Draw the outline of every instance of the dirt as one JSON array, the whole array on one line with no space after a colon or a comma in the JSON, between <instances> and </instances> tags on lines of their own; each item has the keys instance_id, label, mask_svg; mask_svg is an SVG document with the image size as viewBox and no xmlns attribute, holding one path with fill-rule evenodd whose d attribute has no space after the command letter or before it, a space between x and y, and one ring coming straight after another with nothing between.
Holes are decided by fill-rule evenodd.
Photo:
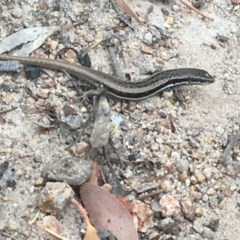
<instances>
[{"instance_id":1,"label":"dirt","mask_svg":"<svg viewBox=\"0 0 240 240\"><path fill-rule=\"evenodd\" d=\"M200 191L206 197L197 203L204 209L204 216L194 218L195 222L202 220L204 225L211 219L219 219L219 226L212 236L202 234L200 230L193 230L191 221L186 220L186 235L181 225L181 230L177 234L171 233L172 239L197 239L238 240L240 235L240 214L239 175L230 173L219 160L228 142L239 129L240 97L240 25L240 12L239 5L233 6L230 1L217 0L206 2L201 11L213 17L213 21L204 19L178 2L163 3L158 1L144 1L137 0L126 2L147 22L147 10L152 4L155 13L161 12L162 7L169 12L168 16L162 16L165 26L164 31L154 28L157 37L146 41L147 29L133 19L134 31L126 27L118 27L116 31L124 39L121 44L119 57L120 67L124 72L130 74L132 79L141 78L149 69L153 70L161 66L165 69L185 67L192 67L204 69L215 77L215 82L210 85L185 87L181 88L185 99L184 106L173 102L172 95L165 94L135 103L130 103L130 110L123 105L123 114L119 109L119 101L110 99L110 106L114 112L121 116L130 128L128 134L145 133L137 124L132 123L131 113L141 117L148 105L156 111L162 111L173 116L177 129L174 140L186 142L189 137L187 133L198 129L200 138L201 157L195 161L191 157L190 151L194 151L194 147L186 150L187 159L191 160L190 168L203 170L209 167L214 168L212 177L202 184L198 183ZM71 157L73 153L66 150L67 145L60 136L58 127L41 132L35 122L41 118L42 114L36 111L40 107L54 102L56 108L61 109L75 93L74 89L69 90L68 86L57 84L56 88L51 90L51 95L46 94L49 90L36 90L43 96L47 95L48 99L37 101L26 94L25 89L26 82L33 84L21 74L9 75L1 74L0 78L1 90L1 108L18 107L17 109L1 116L0 151L1 156L0 163L6 162L10 163L9 169L14 169L14 173L9 173L14 186L1 185L0 204L1 217L0 222L0 239L50 239L48 235L33 225L29 225L28 221L34 218L37 211L36 202L42 187L35 184L39 179L43 168L63 157ZM75 28L57 34L52 37L59 44L57 49L51 50L53 54L64 46L71 46L79 49L88 47L103 37L108 37L114 33L113 29L120 23L112 16L116 15L108 1L62 1L58 3L49 0L45 2L35 1L2 1L0 8L0 36L2 40L7 36L24 27L37 26L52 26L70 23L74 18L78 21L87 17L87 21ZM80 217L72 205L59 219L64 228L64 236L68 239L81 239L79 232L82 227ZM90 55L94 68L104 72L111 73L108 53L104 47L99 46L90 51ZM169 239L168 234L158 228L158 219L154 218L155 225L149 226L159 233L158 239ZM216 204L212 201L225 186L232 194L225 194L222 200ZM177 187L176 194L179 198L184 197L184 192L192 193L191 186L181 183L184 189L182 195ZM78 113L85 113L80 102L71 101L70 105L77 109ZM154 156L166 157L161 144ZM140 50L147 47L151 48L155 54L145 54ZM234 156L239 162L239 142L234 151ZM144 123L149 124L158 117L149 116ZM66 77L60 73L55 81L65 81ZM143 153L147 153L148 147L144 141L141 147ZM52 83L49 77L45 75L42 82ZM143 232L142 239L149 239L147 232ZM49 46L45 44L42 52L48 52ZM212 195L207 190L214 189ZM40 213L39 219L43 218L44 214ZM134 179L134 170L130 178ZM41 79L36 82L41 86ZM220 36L224 41L217 40ZM130 111L132 104L134 112ZM5 85L11 90L6 90Z\"/></svg>"}]
</instances>

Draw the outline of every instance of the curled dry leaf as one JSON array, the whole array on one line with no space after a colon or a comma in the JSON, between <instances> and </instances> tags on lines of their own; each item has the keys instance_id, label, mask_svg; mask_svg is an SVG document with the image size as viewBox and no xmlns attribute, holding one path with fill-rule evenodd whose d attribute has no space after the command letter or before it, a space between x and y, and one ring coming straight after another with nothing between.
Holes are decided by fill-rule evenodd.
<instances>
[{"instance_id":1,"label":"curled dry leaf","mask_svg":"<svg viewBox=\"0 0 240 240\"><path fill-rule=\"evenodd\" d=\"M80 194L83 201L85 207L90 217L91 221L98 230L107 230L116 236L118 240L124 240L129 239L134 240L138 240L138 234L130 214L124 206L111 194L97 185L89 183L84 183L80 189Z\"/></svg>"}]
</instances>

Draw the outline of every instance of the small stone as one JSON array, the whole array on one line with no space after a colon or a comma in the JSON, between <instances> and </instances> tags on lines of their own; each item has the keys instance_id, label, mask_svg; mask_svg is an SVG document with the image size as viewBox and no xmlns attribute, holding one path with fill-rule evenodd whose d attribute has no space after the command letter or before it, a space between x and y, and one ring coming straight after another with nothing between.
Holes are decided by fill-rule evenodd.
<instances>
[{"instance_id":1,"label":"small stone","mask_svg":"<svg viewBox=\"0 0 240 240\"><path fill-rule=\"evenodd\" d=\"M158 232L154 230L149 230L148 234L147 232L148 238L150 240L158 240L160 235L159 232Z\"/></svg>"},{"instance_id":2,"label":"small stone","mask_svg":"<svg viewBox=\"0 0 240 240\"><path fill-rule=\"evenodd\" d=\"M175 163L171 162L168 161L164 163L164 167L168 172L172 172L174 168L174 164Z\"/></svg>"},{"instance_id":3,"label":"small stone","mask_svg":"<svg viewBox=\"0 0 240 240\"><path fill-rule=\"evenodd\" d=\"M204 202L208 202L209 198L210 197L206 194L204 194L202 198L202 199Z\"/></svg>"},{"instance_id":4,"label":"small stone","mask_svg":"<svg viewBox=\"0 0 240 240\"><path fill-rule=\"evenodd\" d=\"M195 215L198 217L202 217L204 215L204 211L202 207L197 207L195 211Z\"/></svg>"},{"instance_id":5,"label":"small stone","mask_svg":"<svg viewBox=\"0 0 240 240\"><path fill-rule=\"evenodd\" d=\"M182 210L184 214L184 216L188 219L193 220L194 218L194 213L192 203L190 199L186 199L188 200L181 201Z\"/></svg>"},{"instance_id":6,"label":"small stone","mask_svg":"<svg viewBox=\"0 0 240 240\"><path fill-rule=\"evenodd\" d=\"M89 144L85 142L81 141L83 142L80 142L75 144L70 148L73 152L74 156L79 157L84 156L89 152L90 148Z\"/></svg>"},{"instance_id":7,"label":"small stone","mask_svg":"<svg viewBox=\"0 0 240 240\"><path fill-rule=\"evenodd\" d=\"M170 128L170 124L168 119L166 118L161 118L161 126L162 126L168 129Z\"/></svg>"},{"instance_id":8,"label":"small stone","mask_svg":"<svg viewBox=\"0 0 240 240\"><path fill-rule=\"evenodd\" d=\"M23 14L22 9L16 8L16 7L12 10L11 14L13 17L18 18L18 19L22 17L22 12Z\"/></svg>"},{"instance_id":9,"label":"small stone","mask_svg":"<svg viewBox=\"0 0 240 240\"><path fill-rule=\"evenodd\" d=\"M15 175L18 177L20 177L24 175L24 171L21 169L16 169L15 171Z\"/></svg>"},{"instance_id":10,"label":"small stone","mask_svg":"<svg viewBox=\"0 0 240 240\"><path fill-rule=\"evenodd\" d=\"M169 100L173 98L173 92L171 91L164 91L162 94L164 98L165 99L169 99ZM160 57L164 60L167 61L165 60L169 60L170 56L168 53L163 51L163 52L160 53ZM170 102L168 106L172 106Z\"/></svg>"},{"instance_id":11,"label":"small stone","mask_svg":"<svg viewBox=\"0 0 240 240\"><path fill-rule=\"evenodd\" d=\"M40 177L38 178L37 178L34 185L37 187L42 186L44 182L44 178Z\"/></svg>"},{"instance_id":12,"label":"small stone","mask_svg":"<svg viewBox=\"0 0 240 240\"><path fill-rule=\"evenodd\" d=\"M200 170L196 170L194 173L194 175L199 183L203 183L206 179L204 175Z\"/></svg>"},{"instance_id":13,"label":"small stone","mask_svg":"<svg viewBox=\"0 0 240 240\"><path fill-rule=\"evenodd\" d=\"M56 50L59 44L60 43L50 38L48 40L47 38L47 43L46 44L51 48L49 49Z\"/></svg>"},{"instance_id":14,"label":"small stone","mask_svg":"<svg viewBox=\"0 0 240 240\"><path fill-rule=\"evenodd\" d=\"M176 12L179 12L181 9L179 5L174 4L172 7L172 10Z\"/></svg>"},{"instance_id":15,"label":"small stone","mask_svg":"<svg viewBox=\"0 0 240 240\"><path fill-rule=\"evenodd\" d=\"M191 184L195 185L195 183L196 185L198 181L197 180L195 176L191 176L190 181L191 179Z\"/></svg>"},{"instance_id":16,"label":"small stone","mask_svg":"<svg viewBox=\"0 0 240 240\"><path fill-rule=\"evenodd\" d=\"M212 168L210 167L208 167L203 170L203 171L206 178L207 179L211 179L212 175Z\"/></svg>"},{"instance_id":17,"label":"small stone","mask_svg":"<svg viewBox=\"0 0 240 240\"><path fill-rule=\"evenodd\" d=\"M199 200L201 200L203 196L201 192L194 192L193 195L194 199Z\"/></svg>"},{"instance_id":18,"label":"small stone","mask_svg":"<svg viewBox=\"0 0 240 240\"><path fill-rule=\"evenodd\" d=\"M90 175L92 171L92 163L93 162L74 157L70 157L68 158L56 159L55 161L45 167L42 172L42 176L46 181L50 180L66 182L70 185L77 186L81 185L81 184L87 180Z\"/></svg>"},{"instance_id":19,"label":"small stone","mask_svg":"<svg viewBox=\"0 0 240 240\"><path fill-rule=\"evenodd\" d=\"M237 168L230 164L230 165L227 166L227 174L232 177L236 177L239 173L239 172L238 168Z\"/></svg>"},{"instance_id":20,"label":"small stone","mask_svg":"<svg viewBox=\"0 0 240 240\"><path fill-rule=\"evenodd\" d=\"M153 221L152 217L151 217L153 213L149 206L141 201L137 200L133 201L133 207L132 209L133 215L137 216L139 222L141 222L141 225L139 229L142 233L146 233L149 229L153 227L154 224Z\"/></svg>"},{"instance_id":21,"label":"small stone","mask_svg":"<svg viewBox=\"0 0 240 240\"><path fill-rule=\"evenodd\" d=\"M172 150L170 146L164 145L163 148L163 153L167 155L171 155L170 154Z\"/></svg>"},{"instance_id":22,"label":"small stone","mask_svg":"<svg viewBox=\"0 0 240 240\"><path fill-rule=\"evenodd\" d=\"M179 216L181 209L181 207L178 200L177 200L171 195L170 195L167 194L162 196L159 202L160 203L160 207L162 212L162 215L166 217L173 216Z\"/></svg>"},{"instance_id":23,"label":"small stone","mask_svg":"<svg viewBox=\"0 0 240 240\"><path fill-rule=\"evenodd\" d=\"M148 45L152 44L153 39L153 35L149 32L147 32L144 36L143 41Z\"/></svg>"},{"instance_id":24,"label":"small stone","mask_svg":"<svg viewBox=\"0 0 240 240\"><path fill-rule=\"evenodd\" d=\"M187 172L183 172L179 174L179 178L181 182L184 182L188 177Z\"/></svg>"},{"instance_id":25,"label":"small stone","mask_svg":"<svg viewBox=\"0 0 240 240\"><path fill-rule=\"evenodd\" d=\"M210 228L206 227L203 228L202 236L208 239L214 239L214 233Z\"/></svg>"},{"instance_id":26,"label":"small stone","mask_svg":"<svg viewBox=\"0 0 240 240\"><path fill-rule=\"evenodd\" d=\"M161 211L160 206L158 201L154 200L153 201L151 207L151 208L154 212L155 213L159 213Z\"/></svg>"},{"instance_id":27,"label":"small stone","mask_svg":"<svg viewBox=\"0 0 240 240\"><path fill-rule=\"evenodd\" d=\"M164 22L164 18L162 13L163 12L154 10L153 13L149 14L148 19L149 25L150 25L162 30L163 32L165 29Z\"/></svg>"},{"instance_id":28,"label":"small stone","mask_svg":"<svg viewBox=\"0 0 240 240\"><path fill-rule=\"evenodd\" d=\"M82 107L78 110L82 113L86 113L87 112L87 108L84 106Z\"/></svg>"},{"instance_id":29,"label":"small stone","mask_svg":"<svg viewBox=\"0 0 240 240\"><path fill-rule=\"evenodd\" d=\"M214 232L216 232L218 230L219 226L219 219L215 219L211 221L207 226Z\"/></svg>"},{"instance_id":30,"label":"small stone","mask_svg":"<svg viewBox=\"0 0 240 240\"><path fill-rule=\"evenodd\" d=\"M182 159L178 161L177 160L176 166L176 170L181 173L186 172L188 171L189 167L189 162L186 160L182 160Z\"/></svg>"},{"instance_id":31,"label":"small stone","mask_svg":"<svg viewBox=\"0 0 240 240\"><path fill-rule=\"evenodd\" d=\"M151 146L151 150L154 151L158 151L159 149L159 144L155 143L154 142Z\"/></svg>"},{"instance_id":32,"label":"small stone","mask_svg":"<svg viewBox=\"0 0 240 240\"><path fill-rule=\"evenodd\" d=\"M229 188L224 188L223 191L224 196L227 197L231 197L234 191L233 191Z\"/></svg>"},{"instance_id":33,"label":"small stone","mask_svg":"<svg viewBox=\"0 0 240 240\"><path fill-rule=\"evenodd\" d=\"M193 0L192 4L195 8L199 9L203 8L206 2L205 0Z\"/></svg>"},{"instance_id":34,"label":"small stone","mask_svg":"<svg viewBox=\"0 0 240 240\"><path fill-rule=\"evenodd\" d=\"M239 210L236 214L236 218L240 220L240 212Z\"/></svg>"},{"instance_id":35,"label":"small stone","mask_svg":"<svg viewBox=\"0 0 240 240\"><path fill-rule=\"evenodd\" d=\"M223 201L219 203L218 208L222 210L225 209L226 205L225 205L224 201Z\"/></svg>"},{"instance_id":36,"label":"small stone","mask_svg":"<svg viewBox=\"0 0 240 240\"><path fill-rule=\"evenodd\" d=\"M36 94L39 98L46 99L47 99L47 98L49 94L49 90L48 89L44 89L40 88L36 90Z\"/></svg>"},{"instance_id":37,"label":"small stone","mask_svg":"<svg viewBox=\"0 0 240 240\"><path fill-rule=\"evenodd\" d=\"M168 16L165 20L165 24L169 26L172 26L174 23L174 19L172 17Z\"/></svg>"},{"instance_id":38,"label":"small stone","mask_svg":"<svg viewBox=\"0 0 240 240\"><path fill-rule=\"evenodd\" d=\"M142 120L146 120L149 119L149 115L148 114L144 112L143 114L142 112L141 118Z\"/></svg>"},{"instance_id":39,"label":"small stone","mask_svg":"<svg viewBox=\"0 0 240 240\"><path fill-rule=\"evenodd\" d=\"M200 151L198 150L194 151L193 150L192 157L195 161L196 160L200 160Z\"/></svg>"},{"instance_id":40,"label":"small stone","mask_svg":"<svg viewBox=\"0 0 240 240\"><path fill-rule=\"evenodd\" d=\"M200 221L198 219L196 220L195 220L193 224L193 228L196 232L201 234L203 231L203 227Z\"/></svg>"},{"instance_id":41,"label":"small stone","mask_svg":"<svg viewBox=\"0 0 240 240\"><path fill-rule=\"evenodd\" d=\"M83 120L81 116L76 114L71 114L73 115L63 116L61 117L61 121L67 124L72 130L81 128L83 124Z\"/></svg>"},{"instance_id":42,"label":"small stone","mask_svg":"<svg viewBox=\"0 0 240 240\"><path fill-rule=\"evenodd\" d=\"M133 171L130 169L128 168L122 173L123 175L126 179L130 179L133 175ZM131 162L131 157L129 157L129 158Z\"/></svg>"},{"instance_id":43,"label":"small stone","mask_svg":"<svg viewBox=\"0 0 240 240\"><path fill-rule=\"evenodd\" d=\"M161 187L164 192L168 192L172 190L173 188L173 187L170 181L166 180L164 180L161 185Z\"/></svg>"},{"instance_id":44,"label":"small stone","mask_svg":"<svg viewBox=\"0 0 240 240\"><path fill-rule=\"evenodd\" d=\"M175 222L172 218L168 217L166 218L165 218L162 220L160 220L159 227L160 229L164 231L170 229L175 223Z\"/></svg>"},{"instance_id":45,"label":"small stone","mask_svg":"<svg viewBox=\"0 0 240 240\"><path fill-rule=\"evenodd\" d=\"M163 52L160 53L160 57L164 60L167 61L170 57L168 53L163 51ZM164 99L165 98L171 98L172 97L172 93L170 92L164 91L166 92L163 92Z\"/></svg>"},{"instance_id":46,"label":"small stone","mask_svg":"<svg viewBox=\"0 0 240 240\"><path fill-rule=\"evenodd\" d=\"M10 222L8 222L7 227L6 225L7 230L11 232L11 231L15 231L20 227L18 223L13 220L10 220Z\"/></svg>"},{"instance_id":47,"label":"small stone","mask_svg":"<svg viewBox=\"0 0 240 240\"><path fill-rule=\"evenodd\" d=\"M207 194L210 196L214 195L215 193L216 195L216 190L214 188L210 188L207 190Z\"/></svg>"},{"instance_id":48,"label":"small stone","mask_svg":"<svg viewBox=\"0 0 240 240\"><path fill-rule=\"evenodd\" d=\"M215 8L214 5L210 5L207 9L209 13L214 13L215 12ZM239 0L235 0L237 1Z\"/></svg>"},{"instance_id":49,"label":"small stone","mask_svg":"<svg viewBox=\"0 0 240 240\"><path fill-rule=\"evenodd\" d=\"M191 181L188 177L185 182L185 183L188 188L191 184Z\"/></svg>"},{"instance_id":50,"label":"small stone","mask_svg":"<svg viewBox=\"0 0 240 240\"><path fill-rule=\"evenodd\" d=\"M67 183L55 182L48 182L44 188L42 190L38 199L38 206L41 211L45 213L49 213L53 215L55 215L61 212L68 202L69 202L70 198L74 196L74 193L72 189Z\"/></svg>"}]
</instances>

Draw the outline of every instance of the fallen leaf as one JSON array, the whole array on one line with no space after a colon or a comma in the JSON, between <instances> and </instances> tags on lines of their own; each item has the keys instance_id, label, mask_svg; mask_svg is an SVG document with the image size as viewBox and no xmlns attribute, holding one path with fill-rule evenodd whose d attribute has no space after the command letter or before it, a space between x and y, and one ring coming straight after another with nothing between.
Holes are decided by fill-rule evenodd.
<instances>
[{"instance_id":1,"label":"fallen leaf","mask_svg":"<svg viewBox=\"0 0 240 240\"><path fill-rule=\"evenodd\" d=\"M107 230L116 236L118 240L138 240L138 234L133 221L132 217L125 207L110 193L98 186L94 184L88 183L84 183L80 189L80 194L85 207L91 219L92 224L93 223L97 230Z\"/></svg>"}]
</instances>

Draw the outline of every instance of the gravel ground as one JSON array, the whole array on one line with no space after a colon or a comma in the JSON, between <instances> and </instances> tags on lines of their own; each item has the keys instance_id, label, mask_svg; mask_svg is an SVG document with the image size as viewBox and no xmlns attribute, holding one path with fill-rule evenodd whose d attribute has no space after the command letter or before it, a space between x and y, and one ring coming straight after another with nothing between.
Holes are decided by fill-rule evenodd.
<instances>
[{"instance_id":1,"label":"gravel ground","mask_svg":"<svg viewBox=\"0 0 240 240\"><path fill-rule=\"evenodd\" d=\"M156 190L162 190L153 197L145 198L141 201L148 210L143 213L144 224L139 229L140 239L181 239L188 240L197 239L238 240L240 235L240 193L238 169L235 165L223 165L222 160L224 149L239 130L240 90L239 71L240 61L240 12L239 5L234 6L229 2L221 0L206 2L200 10L212 16L214 21L204 20L178 2L163 3L158 1L126 1L151 28L152 32L133 20L134 31L119 23L109 1L31 1L27 0L10 2L2 0L0 7L0 40L21 29L34 26L59 26L79 21L83 23L69 30L63 30L53 36L38 51L42 54L55 54L64 47L70 46L80 50L91 46L95 43L114 34L120 37L121 42L117 52L121 70L133 79L141 78L149 72L160 68L169 69L183 67L195 67L205 69L217 79L214 84L202 86L188 86L180 88L183 104L176 101L171 91L137 102L110 100L110 108L114 116L122 120L122 129L117 131L116 135L124 139L122 147L122 154L131 160L123 170L118 162L112 163L122 183L131 190L128 198L133 199ZM59 72L53 81L46 73L35 83L24 78L23 74L0 76L1 93L0 98L2 111L13 106L18 109L1 116L0 151L1 176L0 209L1 214L0 225L0 239L51 239L36 226L27 224L35 215L37 211L36 201L42 188L41 171L60 159L79 155L74 151L66 151L68 141L62 136L58 127L43 131L33 122L38 122L45 116L37 110L47 106L54 106L60 113L66 104L71 105L82 118L86 118L86 110L80 102L76 102L76 91L67 84L67 77ZM57 218L63 227L63 235L68 239L81 239L81 219L72 205ZM100 45L89 52L93 68L111 74L112 70L107 49ZM240 160L239 143L230 151L230 156L237 164ZM11 180L14 184L6 183L3 176L4 162L9 164L7 176L14 175ZM36 99L28 95L25 90L26 85L42 98ZM41 212L38 219L44 218L45 214ZM48 42L57 43L55 48ZM97 158L103 158L99 153Z\"/></svg>"}]
</instances>

